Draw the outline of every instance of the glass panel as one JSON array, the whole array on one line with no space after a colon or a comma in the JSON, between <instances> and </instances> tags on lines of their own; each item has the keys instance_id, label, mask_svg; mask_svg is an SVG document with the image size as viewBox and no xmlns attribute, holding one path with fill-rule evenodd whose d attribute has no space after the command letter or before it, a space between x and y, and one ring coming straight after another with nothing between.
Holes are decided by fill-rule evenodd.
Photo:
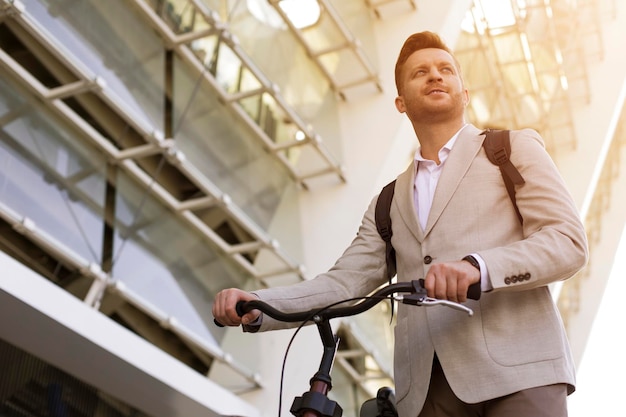
<instances>
[{"instance_id":1,"label":"glass panel","mask_svg":"<svg viewBox=\"0 0 626 417\"><path fill-rule=\"evenodd\" d=\"M488 87L493 85L491 78L491 72L496 69L494 62L488 62L485 58L484 51L478 46L468 46L469 49L456 50L455 55L461 67L461 74L466 84L472 85L472 92L479 88ZM462 34L459 40L464 41L477 37L470 34Z\"/></svg>"},{"instance_id":2,"label":"glass panel","mask_svg":"<svg viewBox=\"0 0 626 417\"><path fill-rule=\"evenodd\" d=\"M555 75L558 73L560 64L557 61L556 51L553 44L546 42L541 43L533 43L529 44L534 66L537 72L551 72Z\"/></svg>"},{"instance_id":3,"label":"glass panel","mask_svg":"<svg viewBox=\"0 0 626 417\"><path fill-rule=\"evenodd\" d=\"M267 228L272 220L285 190L293 181L288 175L286 170L278 161L262 148L254 133L239 120L228 107L219 102L214 94L195 94L195 89L207 89L206 85L197 82L177 59L176 61L174 95L177 146L183 151L187 159L219 188L231 196L235 204L262 227ZM276 121L269 121L268 110L260 111L263 105L260 101L260 96L250 98L250 115L265 120L260 124L263 128L275 131L282 129ZM252 110L256 106L257 114ZM181 119L185 110L184 120Z\"/></svg>"},{"instance_id":4,"label":"glass panel","mask_svg":"<svg viewBox=\"0 0 626 417\"><path fill-rule=\"evenodd\" d=\"M0 200L16 212L33 220L38 228L44 231L86 259L98 263L101 259L102 223L101 214L104 198L104 172L106 165L104 157L93 149L83 146L72 131L47 116L44 109L33 103L26 103L6 81L6 77L0 77L0 117L7 116L12 120L2 126L0 141Z\"/></svg>"},{"instance_id":5,"label":"glass panel","mask_svg":"<svg viewBox=\"0 0 626 417\"><path fill-rule=\"evenodd\" d=\"M542 7L529 8L525 10L527 14L525 21L525 28L524 32L531 42L534 41L545 41L552 37L550 34L550 27L551 23L547 13L545 5Z\"/></svg>"},{"instance_id":6,"label":"glass panel","mask_svg":"<svg viewBox=\"0 0 626 417\"><path fill-rule=\"evenodd\" d=\"M525 61L520 63L510 64L503 66L503 75L507 83L509 91L510 91L516 95L530 93L534 90L528 66Z\"/></svg>"},{"instance_id":7,"label":"glass panel","mask_svg":"<svg viewBox=\"0 0 626 417\"><path fill-rule=\"evenodd\" d=\"M561 88L560 79L558 76L558 73L554 72L553 73L547 72L538 75L538 80L542 99L549 103ZM544 109L549 112L549 105Z\"/></svg>"},{"instance_id":8,"label":"glass panel","mask_svg":"<svg viewBox=\"0 0 626 417\"><path fill-rule=\"evenodd\" d=\"M376 62L371 59L378 56L377 42L375 36L374 29L378 23L371 11L371 7L366 2L359 0L343 0L332 2L342 22L347 28L352 35L354 39L358 40L360 46L366 57L367 62L375 72L380 72ZM354 74L356 68L362 68L362 63L357 67L350 67L350 61L344 62L342 57L337 75L339 79L346 78L352 68L353 73L352 78L353 81L360 78ZM359 71L355 74L365 74L365 71ZM369 91L375 92L376 90L371 86ZM397 54L400 50L399 44L397 47ZM356 55L351 53L353 60Z\"/></svg>"},{"instance_id":9,"label":"glass panel","mask_svg":"<svg viewBox=\"0 0 626 417\"><path fill-rule=\"evenodd\" d=\"M263 8L267 15L263 18L254 15L248 8L247 2L230 2L214 0L205 2L215 10L220 12L222 19L228 22L228 29L237 39L243 50L266 77L278 87L279 94L305 123L310 124L329 148L332 154L337 160L341 159L341 138L334 133L327 135L320 131L321 126L328 126L327 131L338 132L339 126L337 118L328 118L329 112L338 113L337 101L328 81L293 34L287 28L286 24L280 22L276 11L271 8ZM296 131L282 115L283 110L273 102L271 95L264 95L262 105L255 96L239 103L256 120L263 115L263 105L273 113L272 121L275 125L275 131L264 130L268 133L277 133L269 136L278 143L293 140ZM233 91L252 91L261 85L248 81L244 67L240 75L241 87ZM329 41L320 41L316 40L308 45L314 50L338 45ZM319 31L318 23L303 32L314 31L325 38L330 35ZM224 59L233 60L229 55L223 56L221 51L217 61ZM240 73L230 68L228 72L231 77ZM297 152L291 152L289 160L295 164L297 159L292 159ZM329 69L333 73L339 63L334 63ZM338 36L336 28L330 28L336 37Z\"/></svg>"},{"instance_id":10,"label":"glass panel","mask_svg":"<svg viewBox=\"0 0 626 417\"><path fill-rule=\"evenodd\" d=\"M105 2L97 0L76 1L72 0L56 1L34 0L24 0L28 13L65 47L64 55L69 56L89 69L92 73L106 81L107 88L113 91L133 112L133 117L162 130L164 94L164 49L161 41L150 27L143 23L126 3L121 0L109 0Z\"/></svg>"},{"instance_id":11,"label":"glass panel","mask_svg":"<svg viewBox=\"0 0 626 417\"><path fill-rule=\"evenodd\" d=\"M481 0L482 8L488 27L493 28L498 28L511 26L515 24L515 17L510 0Z\"/></svg>"},{"instance_id":12,"label":"glass panel","mask_svg":"<svg viewBox=\"0 0 626 417\"><path fill-rule=\"evenodd\" d=\"M471 120L475 120L479 126L488 126L494 117L493 112L493 104L496 99L493 91L483 90L478 91L474 90L471 94L471 100L468 109L471 115Z\"/></svg>"},{"instance_id":13,"label":"glass panel","mask_svg":"<svg viewBox=\"0 0 626 417\"><path fill-rule=\"evenodd\" d=\"M154 1L148 1L154 5L156 11L175 33L179 34L196 30L198 30L198 22L202 21L202 19L197 19L197 13L195 8L191 2L186 0L179 0L161 1L158 0Z\"/></svg>"},{"instance_id":14,"label":"glass panel","mask_svg":"<svg viewBox=\"0 0 626 417\"><path fill-rule=\"evenodd\" d=\"M226 92L233 93L254 90L261 87L261 83L253 76L249 75L244 79L248 82L244 84L240 83L241 75L244 71L248 71L241 60L228 45L223 42L218 40L216 52L214 59L215 70L214 75L217 81Z\"/></svg>"},{"instance_id":15,"label":"glass panel","mask_svg":"<svg viewBox=\"0 0 626 417\"><path fill-rule=\"evenodd\" d=\"M61 242L70 250L87 260L100 264L102 253L106 158L72 130L48 115L46 108L24 101L24 92L17 92L0 75L0 118L7 120L0 132L0 201L16 212L33 220L37 227ZM112 276L123 282L139 296L179 321L186 327L213 342L209 329L213 328L209 302L217 291L228 286L243 286L245 277L229 260L218 255L213 247L189 226L154 199L149 191L134 182L120 169L116 181L117 185L115 235Z\"/></svg>"},{"instance_id":16,"label":"glass panel","mask_svg":"<svg viewBox=\"0 0 626 417\"><path fill-rule=\"evenodd\" d=\"M525 60L525 58L518 32L508 32L510 33L494 36L492 39L498 61L505 64Z\"/></svg>"},{"instance_id":17,"label":"glass panel","mask_svg":"<svg viewBox=\"0 0 626 417\"><path fill-rule=\"evenodd\" d=\"M216 330L212 319L210 302L218 291L229 286L243 286L245 277L232 266L232 262L218 255L213 247L187 224L154 200L149 190L143 189L120 171L117 184L118 198L116 210L117 228L115 243L113 275L136 293L165 313L174 317L189 329L208 340L213 341L210 330Z\"/></svg>"}]
</instances>

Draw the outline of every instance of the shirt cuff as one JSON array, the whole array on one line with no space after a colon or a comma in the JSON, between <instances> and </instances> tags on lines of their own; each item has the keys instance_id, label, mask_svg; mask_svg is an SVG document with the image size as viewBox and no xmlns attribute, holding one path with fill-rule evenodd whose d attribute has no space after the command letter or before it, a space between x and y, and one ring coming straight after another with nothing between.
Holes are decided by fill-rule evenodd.
<instances>
[{"instance_id":1,"label":"shirt cuff","mask_svg":"<svg viewBox=\"0 0 626 417\"><path fill-rule=\"evenodd\" d=\"M476 253L470 254L477 260L480 266L481 282L481 292L488 292L493 290L493 286L492 286L487 268L485 263L482 257Z\"/></svg>"}]
</instances>

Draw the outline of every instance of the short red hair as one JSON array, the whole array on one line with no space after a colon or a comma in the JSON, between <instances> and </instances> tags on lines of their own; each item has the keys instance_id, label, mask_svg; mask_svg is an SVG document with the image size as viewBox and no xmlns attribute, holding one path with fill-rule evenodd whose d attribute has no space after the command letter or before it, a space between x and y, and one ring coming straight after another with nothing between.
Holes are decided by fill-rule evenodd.
<instances>
[{"instance_id":1,"label":"short red hair","mask_svg":"<svg viewBox=\"0 0 626 417\"><path fill-rule=\"evenodd\" d=\"M395 67L395 80L398 93L400 95L400 85L402 69L409 56L418 50L430 48L441 49L449 53L453 57L458 70L460 71L460 66L454 57L453 53L441 38L435 33L428 31L422 31L424 32L415 33L408 37L405 41L400 51Z\"/></svg>"}]
</instances>

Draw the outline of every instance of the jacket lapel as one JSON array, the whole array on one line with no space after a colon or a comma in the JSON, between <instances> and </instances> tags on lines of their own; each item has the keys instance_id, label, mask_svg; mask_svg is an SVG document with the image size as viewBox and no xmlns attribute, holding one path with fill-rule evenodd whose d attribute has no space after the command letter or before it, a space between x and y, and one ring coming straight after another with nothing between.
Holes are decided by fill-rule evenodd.
<instances>
[{"instance_id":1,"label":"jacket lapel","mask_svg":"<svg viewBox=\"0 0 626 417\"><path fill-rule=\"evenodd\" d=\"M414 190L415 166L413 161L408 168L403 173L398 176L396 184L396 189L394 201L400 214L401 219L407 227L419 242L422 242L424 238L424 234L419 222L413 196Z\"/></svg>"},{"instance_id":2,"label":"jacket lapel","mask_svg":"<svg viewBox=\"0 0 626 417\"><path fill-rule=\"evenodd\" d=\"M480 135L481 131L473 125L468 125L460 133L447 159L435 192L431 209L429 215L424 233L424 238L430 232L458 187L462 179L479 150L485 137Z\"/></svg>"}]
</instances>

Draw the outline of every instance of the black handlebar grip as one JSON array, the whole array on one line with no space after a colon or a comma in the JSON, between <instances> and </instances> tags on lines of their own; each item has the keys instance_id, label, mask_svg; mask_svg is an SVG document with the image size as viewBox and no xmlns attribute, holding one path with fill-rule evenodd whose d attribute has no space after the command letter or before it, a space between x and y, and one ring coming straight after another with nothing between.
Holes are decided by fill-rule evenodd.
<instances>
[{"instance_id":1,"label":"black handlebar grip","mask_svg":"<svg viewBox=\"0 0 626 417\"><path fill-rule=\"evenodd\" d=\"M481 285L480 281L478 282L470 285L468 289L467 296L469 298L475 300L479 300L482 292Z\"/></svg>"},{"instance_id":2,"label":"black handlebar grip","mask_svg":"<svg viewBox=\"0 0 626 417\"><path fill-rule=\"evenodd\" d=\"M248 312L244 310L244 306L246 302L247 301L239 301L236 303L235 310L239 317L241 317L245 314Z\"/></svg>"},{"instance_id":3,"label":"black handlebar grip","mask_svg":"<svg viewBox=\"0 0 626 417\"><path fill-rule=\"evenodd\" d=\"M239 301L236 303L235 310L239 317L243 316L246 312L244 309L244 304L245 306L246 301ZM219 327L225 327L222 323L218 322L214 317L214 324Z\"/></svg>"}]
</instances>

